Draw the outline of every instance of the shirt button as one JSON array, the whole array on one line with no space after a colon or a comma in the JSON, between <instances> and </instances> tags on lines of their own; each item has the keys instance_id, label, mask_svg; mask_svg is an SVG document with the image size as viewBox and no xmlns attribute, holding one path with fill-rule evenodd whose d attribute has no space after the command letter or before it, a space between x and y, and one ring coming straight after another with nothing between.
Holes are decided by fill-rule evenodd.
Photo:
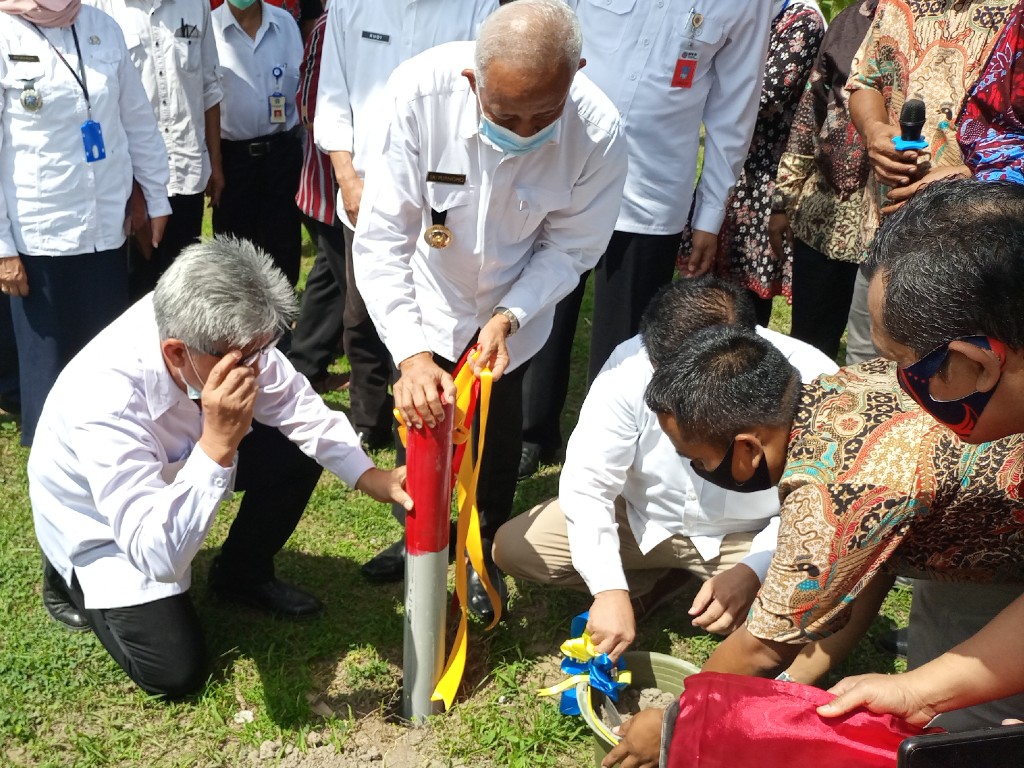
<instances>
[{"instance_id":1,"label":"shirt button","mask_svg":"<svg viewBox=\"0 0 1024 768\"><path fill-rule=\"evenodd\" d=\"M650 42L649 38L643 38L642 43L645 46L649 46Z\"/></svg>"},{"instance_id":2,"label":"shirt button","mask_svg":"<svg viewBox=\"0 0 1024 768\"><path fill-rule=\"evenodd\" d=\"M630 75L630 80L633 81L637 80L638 76L636 73L634 73Z\"/></svg>"},{"instance_id":3,"label":"shirt button","mask_svg":"<svg viewBox=\"0 0 1024 768\"><path fill-rule=\"evenodd\" d=\"M697 500L697 496L693 493L692 492L687 494L687 500L690 501L695 501Z\"/></svg>"},{"instance_id":4,"label":"shirt button","mask_svg":"<svg viewBox=\"0 0 1024 768\"><path fill-rule=\"evenodd\" d=\"M215 478L214 483L215 486L219 488L223 488L225 485L225 480L222 478Z\"/></svg>"},{"instance_id":5,"label":"shirt button","mask_svg":"<svg viewBox=\"0 0 1024 768\"><path fill-rule=\"evenodd\" d=\"M164 72L159 70L158 75L162 77L164 74Z\"/></svg>"}]
</instances>

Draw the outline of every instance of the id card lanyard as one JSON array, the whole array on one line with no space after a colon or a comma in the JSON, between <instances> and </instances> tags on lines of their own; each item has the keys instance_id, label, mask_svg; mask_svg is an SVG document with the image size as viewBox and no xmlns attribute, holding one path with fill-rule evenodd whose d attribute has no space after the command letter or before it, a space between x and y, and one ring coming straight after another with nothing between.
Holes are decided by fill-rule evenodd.
<instances>
[{"instance_id":1,"label":"id card lanyard","mask_svg":"<svg viewBox=\"0 0 1024 768\"><path fill-rule=\"evenodd\" d=\"M37 32L48 44L60 60L69 70L81 88L87 105L87 120L81 124L81 131L86 162L90 163L105 159L105 148L100 124L92 120L90 95L88 91L85 67L75 24L70 25L78 58L78 71L69 63L65 57L42 32L35 23L30 22L32 26Z\"/></svg>"},{"instance_id":2,"label":"id card lanyard","mask_svg":"<svg viewBox=\"0 0 1024 768\"><path fill-rule=\"evenodd\" d=\"M284 124L286 121L285 106L286 100L284 94L280 91L281 85L281 79L283 76L283 70L281 66L274 66L272 70L272 75L275 79L275 91L268 97L269 115L269 120L271 124Z\"/></svg>"},{"instance_id":3,"label":"id card lanyard","mask_svg":"<svg viewBox=\"0 0 1024 768\"><path fill-rule=\"evenodd\" d=\"M671 82L671 86L675 88L691 88L696 74L698 60L696 36L704 21L704 16L691 6L688 19L688 36L681 47L674 70Z\"/></svg>"}]
</instances>

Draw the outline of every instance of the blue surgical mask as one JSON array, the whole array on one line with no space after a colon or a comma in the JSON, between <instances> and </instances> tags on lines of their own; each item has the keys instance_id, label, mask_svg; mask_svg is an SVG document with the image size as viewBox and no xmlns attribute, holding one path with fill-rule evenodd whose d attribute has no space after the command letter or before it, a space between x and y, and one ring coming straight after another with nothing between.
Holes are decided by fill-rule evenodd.
<instances>
[{"instance_id":1,"label":"blue surgical mask","mask_svg":"<svg viewBox=\"0 0 1024 768\"><path fill-rule=\"evenodd\" d=\"M479 129L480 133L505 153L514 156L521 156L530 153L548 141L554 133L560 118L531 136L523 137L508 129L498 125L484 115L481 109L481 121Z\"/></svg>"},{"instance_id":2,"label":"blue surgical mask","mask_svg":"<svg viewBox=\"0 0 1024 768\"><path fill-rule=\"evenodd\" d=\"M184 376L182 370L178 368L178 372L186 387L186 394L188 398L194 401L201 401L202 391L194 387ZM201 376L199 375L193 360L187 347L186 346L185 351L191 366L198 380L205 386Z\"/></svg>"}]
</instances>

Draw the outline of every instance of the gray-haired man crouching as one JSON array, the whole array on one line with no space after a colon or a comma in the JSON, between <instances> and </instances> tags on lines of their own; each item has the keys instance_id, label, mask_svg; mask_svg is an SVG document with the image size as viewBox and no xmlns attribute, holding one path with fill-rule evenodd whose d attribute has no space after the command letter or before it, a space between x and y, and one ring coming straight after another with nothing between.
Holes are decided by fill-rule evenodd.
<instances>
[{"instance_id":1,"label":"gray-haired man crouching","mask_svg":"<svg viewBox=\"0 0 1024 768\"><path fill-rule=\"evenodd\" d=\"M288 281L267 256L246 241L218 238L185 249L151 293L107 327L70 362L55 384L44 406L28 468L36 533L45 556L44 603L52 616L72 628L91 628L117 663L146 692L174 697L197 691L207 675L204 639L190 596L191 562L206 537L221 501L234 490L247 491L210 575L211 586L218 595L285 617L306 618L323 609L318 599L275 578L273 560L298 523L323 466L353 487L380 501L412 505L404 489L405 468L385 472L374 467L344 415L330 410L274 346L295 315L296 301Z\"/></svg>"}]
</instances>

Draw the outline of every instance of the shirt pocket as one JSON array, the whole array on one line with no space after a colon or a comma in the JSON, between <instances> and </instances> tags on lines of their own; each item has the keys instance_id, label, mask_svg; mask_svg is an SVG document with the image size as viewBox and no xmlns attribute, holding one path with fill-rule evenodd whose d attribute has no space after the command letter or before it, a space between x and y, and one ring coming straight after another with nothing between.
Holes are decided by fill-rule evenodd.
<instances>
[{"instance_id":1,"label":"shirt pocket","mask_svg":"<svg viewBox=\"0 0 1024 768\"><path fill-rule=\"evenodd\" d=\"M516 188L515 192L519 202L518 209L508 212L504 218L508 228L507 232L512 242L520 242L534 235L551 212L567 208L571 199L571 191L567 189L558 190L547 188L525 186Z\"/></svg>"},{"instance_id":2,"label":"shirt pocket","mask_svg":"<svg viewBox=\"0 0 1024 768\"><path fill-rule=\"evenodd\" d=\"M175 35L173 39L173 44L175 63L178 69L185 72L194 72L199 69L201 62L200 40L195 38L183 38Z\"/></svg>"},{"instance_id":3,"label":"shirt pocket","mask_svg":"<svg viewBox=\"0 0 1024 768\"><path fill-rule=\"evenodd\" d=\"M585 29L584 47L611 52L619 50L623 42L628 25L626 16L636 5L637 0L580 0L578 10ZM642 0L647 3L652 0Z\"/></svg>"},{"instance_id":4,"label":"shirt pocket","mask_svg":"<svg viewBox=\"0 0 1024 768\"><path fill-rule=\"evenodd\" d=\"M710 66L716 52L722 47L724 39L724 25L720 20L702 13L698 7L693 13L689 12L681 14L677 22L673 37L676 42L675 51L670 51L671 63L673 69L677 60L688 55L697 57L697 64L693 79L696 82L708 76ZM697 19L701 21L695 28L693 22Z\"/></svg>"}]
</instances>

